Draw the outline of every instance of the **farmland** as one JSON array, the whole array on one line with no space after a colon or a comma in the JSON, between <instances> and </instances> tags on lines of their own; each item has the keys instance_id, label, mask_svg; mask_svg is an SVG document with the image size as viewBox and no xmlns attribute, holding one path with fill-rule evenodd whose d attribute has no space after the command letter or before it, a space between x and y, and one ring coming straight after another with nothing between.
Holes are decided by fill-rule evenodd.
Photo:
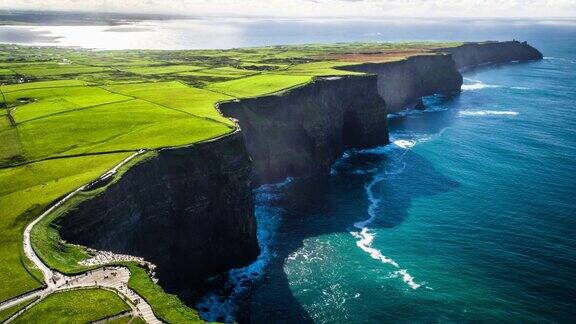
<instances>
[{"instance_id":1,"label":"farmland","mask_svg":"<svg viewBox=\"0 0 576 324\"><path fill-rule=\"evenodd\" d=\"M117 315L130 309L129 307L122 299L112 292L100 289L83 289L53 293L33 306L21 316L17 317L14 323L38 323L42 322L53 323L86 323ZM93 307L98 304L100 307Z\"/></svg>"},{"instance_id":2,"label":"farmland","mask_svg":"<svg viewBox=\"0 0 576 324\"><path fill-rule=\"evenodd\" d=\"M409 53L418 54L440 47L458 45L454 43L358 44L283 46L215 51L99 51L59 48L0 45L0 89L2 93L0 115L0 235L0 302L41 287L42 275L25 256L22 247L24 228L57 200L78 188L93 181L135 152L142 150L150 152L163 148L190 145L233 133L236 128L234 122L220 114L215 107L219 102L278 93L314 81L315 77L328 76L357 75L338 67L358 63L358 56L372 55L380 60L403 58ZM45 263L62 272L82 272L77 262L89 257L89 253L81 247L73 247L61 241L49 218L44 222L40 222L33 231L32 244ZM168 295L147 276L146 272L130 263L132 271L131 286L149 302L157 315L167 321L198 320L196 312L182 304L175 296ZM113 293L94 289L78 292L87 303L58 316L71 320L94 320L126 309ZM52 311L55 304L65 305L76 291L51 295L34 306L19 319L23 322ZM94 317L82 317L87 306L94 307ZM61 208L57 213L66 214Z\"/></svg>"}]
</instances>

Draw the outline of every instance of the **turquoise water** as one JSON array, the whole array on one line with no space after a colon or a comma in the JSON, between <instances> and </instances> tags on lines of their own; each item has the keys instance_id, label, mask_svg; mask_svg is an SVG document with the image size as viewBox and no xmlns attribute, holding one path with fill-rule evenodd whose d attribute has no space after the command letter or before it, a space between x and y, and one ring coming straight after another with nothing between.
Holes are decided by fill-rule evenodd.
<instances>
[{"instance_id":1,"label":"turquoise water","mask_svg":"<svg viewBox=\"0 0 576 324\"><path fill-rule=\"evenodd\" d=\"M454 98L431 97L426 99L428 112L410 112L389 117L393 144L369 150L348 152L335 164L329 177L320 179L292 179L279 185L260 188L257 192L260 237L264 252L258 263L237 273L228 289L233 295L213 303L206 317L220 320L237 318L242 322L268 323L313 321L323 323L356 322L570 322L576 319L576 46L574 39L550 36L534 40L546 57L543 61L487 67L464 72L465 82L462 93Z\"/></svg>"},{"instance_id":2,"label":"turquoise water","mask_svg":"<svg viewBox=\"0 0 576 324\"><path fill-rule=\"evenodd\" d=\"M428 111L391 116L390 123L394 144L369 150L348 152L335 164L329 177L318 179L295 179L256 189L258 232L263 254L249 267L231 271L226 285L201 300L199 308L206 319L260 323L311 322L327 323L424 322L575 322L576 313L576 22L572 19L527 20L451 19L442 21L425 19L393 20L281 20L259 19L237 20L210 19L145 22L137 30L110 31L109 26L0 26L0 42L123 49L133 48L187 49L351 41L449 40L475 41L520 39L527 40L541 50L547 58L538 62L493 66L466 72L464 91L455 98L427 97Z\"/></svg>"}]
</instances>

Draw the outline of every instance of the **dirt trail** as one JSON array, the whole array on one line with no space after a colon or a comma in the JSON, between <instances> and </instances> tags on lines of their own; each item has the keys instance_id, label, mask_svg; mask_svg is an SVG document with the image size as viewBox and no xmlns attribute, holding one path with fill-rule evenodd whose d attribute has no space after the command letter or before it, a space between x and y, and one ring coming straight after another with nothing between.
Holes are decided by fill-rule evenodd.
<instances>
[{"instance_id":1,"label":"dirt trail","mask_svg":"<svg viewBox=\"0 0 576 324\"><path fill-rule=\"evenodd\" d=\"M128 288L128 281L130 277L130 273L128 269L124 267L105 267L90 271L80 275L74 276L67 276L49 268L38 256L32 247L31 242L31 232L33 227L45 217L72 197L79 192L86 188L91 184L87 184L70 193L47 210L27 226L24 232L23 241L24 250L25 254L43 274L45 284L46 288L39 290L11 299L0 304L0 311L34 298L39 297L39 299L27 306L24 310L19 312L5 322L9 322L47 296L57 291L60 291L93 287L103 287L112 290L126 300L132 309L133 316L140 316L148 323L162 323L154 314L150 305L134 291ZM94 182L100 181L108 178L116 173L118 169L137 156L143 153L145 150L140 150L125 159Z\"/></svg>"}]
</instances>

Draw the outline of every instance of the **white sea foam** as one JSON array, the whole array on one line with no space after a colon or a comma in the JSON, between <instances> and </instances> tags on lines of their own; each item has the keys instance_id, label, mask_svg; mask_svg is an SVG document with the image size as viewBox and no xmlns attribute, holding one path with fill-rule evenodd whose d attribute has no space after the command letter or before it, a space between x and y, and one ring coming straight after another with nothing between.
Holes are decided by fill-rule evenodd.
<instances>
[{"instance_id":1,"label":"white sea foam","mask_svg":"<svg viewBox=\"0 0 576 324\"><path fill-rule=\"evenodd\" d=\"M459 111L459 115L462 116L485 116L496 115L496 116L500 115L515 116L519 114L518 112L512 111L505 111L485 110L462 110L464 111Z\"/></svg>"},{"instance_id":2,"label":"white sea foam","mask_svg":"<svg viewBox=\"0 0 576 324\"><path fill-rule=\"evenodd\" d=\"M367 211L369 218L364 220L354 223L354 227L359 231L350 231L350 234L357 239L356 243L357 247L367 253L372 258L397 269L390 274L390 277L400 277L411 289L417 289L423 285L415 282L413 277L394 260L383 254L381 250L373 247L372 245L376 236L368 227L377 217L377 211L382 200L375 194L374 189L379 183L386 180L389 175L394 174L398 174L402 172L406 166L403 157L409 149L419 142L416 140L397 139L392 141L395 147L402 149L403 152L395 158L394 164L402 166L400 168L395 167L396 172L391 172L387 170L378 174L374 175L372 181L365 186L366 195L370 203Z\"/></svg>"},{"instance_id":3,"label":"white sea foam","mask_svg":"<svg viewBox=\"0 0 576 324\"><path fill-rule=\"evenodd\" d=\"M567 58L550 57L545 57L542 59L547 60L552 60L561 61L574 64L576 63L576 60L567 59Z\"/></svg>"},{"instance_id":4,"label":"white sea foam","mask_svg":"<svg viewBox=\"0 0 576 324\"><path fill-rule=\"evenodd\" d=\"M394 271L390 277L395 278L399 277L414 290L419 288L423 285L415 282L413 277L404 269L399 269L401 270Z\"/></svg>"},{"instance_id":5,"label":"white sea foam","mask_svg":"<svg viewBox=\"0 0 576 324\"><path fill-rule=\"evenodd\" d=\"M356 243L357 246L367 253L374 259L379 260L384 263L393 265L395 267L399 267L398 263L392 259L389 258L383 255L381 251L371 246L375 236L373 233L370 233L368 228L364 227L360 232L350 232L353 236L359 239Z\"/></svg>"},{"instance_id":6,"label":"white sea foam","mask_svg":"<svg viewBox=\"0 0 576 324\"><path fill-rule=\"evenodd\" d=\"M481 82L476 82L478 83L468 84L463 84L460 88L464 91L470 91L483 89L488 88L499 88L502 86L496 85L485 84Z\"/></svg>"},{"instance_id":7,"label":"white sea foam","mask_svg":"<svg viewBox=\"0 0 576 324\"><path fill-rule=\"evenodd\" d=\"M440 112L448 110L446 107L437 106L434 106L430 107L426 107L426 108L422 110L416 109L407 109L397 112L388 114L388 118L391 119L408 116L415 115L419 115L427 113L433 113Z\"/></svg>"},{"instance_id":8,"label":"white sea foam","mask_svg":"<svg viewBox=\"0 0 576 324\"><path fill-rule=\"evenodd\" d=\"M407 149L415 145L416 143L415 141L409 140L399 139L401 140L397 140L393 141L393 144L401 148L406 149Z\"/></svg>"},{"instance_id":9,"label":"white sea foam","mask_svg":"<svg viewBox=\"0 0 576 324\"><path fill-rule=\"evenodd\" d=\"M464 78L465 84L462 85L461 88L464 91L471 91L483 89L488 88L499 88L503 86L497 85L486 84L482 82L482 81L470 78Z\"/></svg>"},{"instance_id":10,"label":"white sea foam","mask_svg":"<svg viewBox=\"0 0 576 324\"><path fill-rule=\"evenodd\" d=\"M234 322L236 314L238 310L238 301L250 288L255 281L261 278L272 257L271 245L274 239L279 224L282 211L281 209L272 205L271 202L278 198L278 191L283 188L291 182L293 178L288 178L284 182L272 185L265 185L255 190L256 205L257 237L261 252L256 261L243 268L229 270L227 282L222 292L215 292L203 297L197 305L203 319L210 321Z\"/></svg>"}]
</instances>

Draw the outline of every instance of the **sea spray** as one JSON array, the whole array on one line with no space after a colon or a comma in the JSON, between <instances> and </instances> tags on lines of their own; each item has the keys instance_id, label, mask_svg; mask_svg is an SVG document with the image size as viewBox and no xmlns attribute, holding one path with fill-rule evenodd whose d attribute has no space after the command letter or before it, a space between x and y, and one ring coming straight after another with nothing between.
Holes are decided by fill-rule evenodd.
<instances>
[{"instance_id":1,"label":"sea spray","mask_svg":"<svg viewBox=\"0 0 576 324\"><path fill-rule=\"evenodd\" d=\"M239 301L250 289L254 282L261 278L270 262L273 256L271 249L271 245L273 242L279 225L282 212L282 208L276 206L274 203L279 197L282 190L291 183L292 178L287 178L284 182L270 185L264 185L254 190L256 208L255 213L257 224L257 237L261 252L256 261L243 268L233 269L229 271L227 281L224 287L203 297L197 305L197 307L203 319L207 321L234 322L239 308Z\"/></svg>"},{"instance_id":2,"label":"sea spray","mask_svg":"<svg viewBox=\"0 0 576 324\"><path fill-rule=\"evenodd\" d=\"M369 218L355 223L354 226L359 231L350 231L350 234L357 239L356 244L359 248L368 254L374 259L390 265L397 269L390 274L390 278L401 278L408 286L414 290L420 288L423 284L416 283L413 277L394 260L386 256L379 250L371 246L375 238L375 234L368 227L375 219L377 215L377 211L382 199L377 197L374 191L375 186L393 176L397 175L403 172L406 166L403 158L410 148L417 144L417 140L396 139L392 138L392 144L382 148L367 150L362 152L371 152L392 153L389 155L394 155L393 163L381 172L374 175L371 181L365 187L366 194L370 203L367 211ZM429 138L423 138L420 140L426 140Z\"/></svg>"},{"instance_id":3,"label":"sea spray","mask_svg":"<svg viewBox=\"0 0 576 324\"><path fill-rule=\"evenodd\" d=\"M465 83L461 86L462 91L472 91L479 90L487 88L499 88L503 86L497 85L486 84L481 81L473 79L468 78L464 78Z\"/></svg>"},{"instance_id":4,"label":"sea spray","mask_svg":"<svg viewBox=\"0 0 576 324\"><path fill-rule=\"evenodd\" d=\"M459 116L516 116L520 113L513 111L506 111L486 110L461 110L463 111L459 111Z\"/></svg>"}]
</instances>

